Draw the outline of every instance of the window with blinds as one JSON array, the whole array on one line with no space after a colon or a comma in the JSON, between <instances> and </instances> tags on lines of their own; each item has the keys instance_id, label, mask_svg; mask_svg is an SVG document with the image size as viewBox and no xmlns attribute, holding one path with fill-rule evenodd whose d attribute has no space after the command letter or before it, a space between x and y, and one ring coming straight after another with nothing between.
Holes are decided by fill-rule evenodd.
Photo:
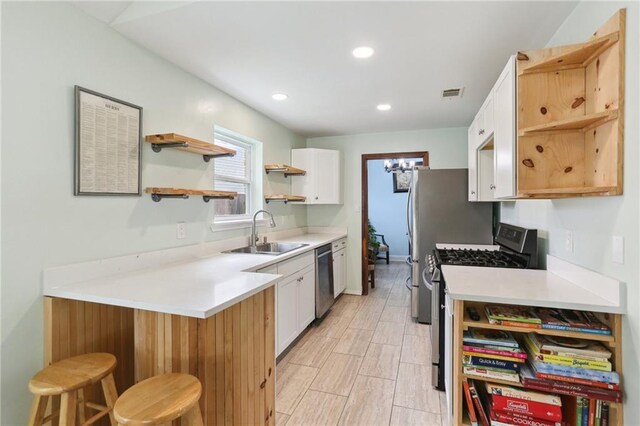
<instances>
[{"instance_id":1,"label":"window with blinds","mask_svg":"<svg viewBox=\"0 0 640 426\"><path fill-rule=\"evenodd\" d=\"M235 200L215 200L214 209L216 220L236 220L250 217L252 207L250 202L253 198L253 183L252 179L253 161L253 147L251 143L245 142L221 132L216 131L214 135L215 144L223 147L232 149L236 151L236 155L232 157L221 157L214 160L214 190L238 192Z\"/></svg>"}]
</instances>

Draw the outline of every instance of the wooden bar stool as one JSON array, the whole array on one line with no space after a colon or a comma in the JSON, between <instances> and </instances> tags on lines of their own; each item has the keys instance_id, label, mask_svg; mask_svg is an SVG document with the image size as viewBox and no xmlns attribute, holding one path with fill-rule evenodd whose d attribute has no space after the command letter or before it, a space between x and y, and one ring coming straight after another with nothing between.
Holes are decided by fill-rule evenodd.
<instances>
[{"instance_id":1,"label":"wooden bar stool","mask_svg":"<svg viewBox=\"0 0 640 426\"><path fill-rule=\"evenodd\" d=\"M28 426L39 426L59 415L59 425L70 426L76 426L76 410L81 424L92 424L109 413L112 426L117 425L113 413L113 408L117 398L117 392L112 373L117 363L115 356L107 353L92 353L69 358L53 363L33 376L29 383L29 390L34 394L34 398L28 422ZM94 384L100 381L106 402L105 406L84 400L83 388ZM61 396L60 411L45 417L48 400L53 396ZM96 410L99 412L87 420L85 416L85 407Z\"/></svg>"},{"instance_id":2,"label":"wooden bar stool","mask_svg":"<svg viewBox=\"0 0 640 426\"><path fill-rule=\"evenodd\" d=\"M196 377L186 374L170 373L152 377L138 383L127 390L119 397L114 408L114 415L119 425L125 426L158 425L167 423L184 416L183 425L192 426L203 426L202 416L198 402L202 389L199 381Z\"/></svg>"}]
</instances>

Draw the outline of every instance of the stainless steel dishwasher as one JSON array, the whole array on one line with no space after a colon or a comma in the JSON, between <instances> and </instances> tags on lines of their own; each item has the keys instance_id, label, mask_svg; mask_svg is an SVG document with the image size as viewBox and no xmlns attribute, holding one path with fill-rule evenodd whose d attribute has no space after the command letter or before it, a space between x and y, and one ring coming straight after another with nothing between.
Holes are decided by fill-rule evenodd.
<instances>
[{"instance_id":1,"label":"stainless steel dishwasher","mask_svg":"<svg viewBox=\"0 0 640 426\"><path fill-rule=\"evenodd\" d=\"M316 309L316 318L321 318L329 309L333 305L334 301L333 263L332 252L332 244L327 244L316 249L316 285L315 289Z\"/></svg>"}]
</instances>

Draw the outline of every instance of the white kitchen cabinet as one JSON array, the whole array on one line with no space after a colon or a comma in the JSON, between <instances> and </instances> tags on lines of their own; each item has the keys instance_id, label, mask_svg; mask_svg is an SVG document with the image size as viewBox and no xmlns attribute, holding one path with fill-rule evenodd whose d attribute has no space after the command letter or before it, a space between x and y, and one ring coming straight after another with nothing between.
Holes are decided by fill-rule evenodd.
<instances>
[{"instance_id":1,"label":"white kitchen cabinet","mask_svg":"<svg viewBox=\"0 0 640 426\"><path fill-rule=\"evenodd\" d=\"M338 297L346 288L346 250L343 248L338 250L333 253L333 266L334 288L334 297Z\"/></svg>"},{"instance_id":2,"label":"white kitchen cabinet","mask_svg":"<svg viewBox=\"0 0 640 426\"><path fill-rule=\"evenodd\" d=\"M469 201L478 201L478 157L477 145L476 143L478 139L477 134L477 116L472 123L468 130L468 197Z\"/></svg>"},{"instance_id":3,"label":"white kitchen cabinet","mask_svg":"<svg viewBox=\"0 0 640 426\"><path fill-rule=\"evenodd\" d=\"M512 198L517 195L516 178L516 74L515 69L516 63L514 54L509 60L502 72L494 88L494 120L495 124L494 139L494 164L495 198Z\"/></svg>"},{"instance_id":4,"label":"white kitchen cabinet","mask_svg":"<svg viewBox=\"0 0 640 426\"><path fill-rule=\"evenodd\" d=\"M315 268L311 266L301 272L297 282L298 288L297 300L298 304L298 329L301 333L315 318Z\"/></svg>"},{"instance_id":5,"label":"white kitchen cabinet","mask_svg":"<svg viewBox=\"0 0 640 426\"><path fill-rule=\"evenodd\" d=\"M291 189L292 194L306 197L304 204L342 204L342 199L340 153L336 150L331 150L311 148L304 148L291 150L291 160L292 166L306 171L305 176L298 176L292 180Z\"/></svg>"},{"instance_id":6,"label":"white kitchen cabinet","mask_svg":"<svg viewBox=\"0 0 640 426\"><path fill-rule=\"evenodd\" d=\"M481 144L488 140L494 132L494 102L493 91L491 91L485 100L478 114L478 124L477 133L479 138L478 141Z\"/></svg>"},{"instance_id":7,"label":"white kitchen cabinet","mask_svg":"<svg viewBox=\"0 0 640 426\"><path fill-rule=\"evenodd\" d=\"M497 201L495 198L494 159L495 155L495 151L493 147L493 141L492 139L476 150L477 154L478 196L478 201L489 202Z\"/></svg>"},{"instance_id":8,"label":"white kitchen cabinet","mask_svg":"<svg viewBox=\"0 0 640 426\"><path fill-rule=\"evenodd\" d=\"M299 276L290 276L280 281L277 286L277 304L276 309L277 313L276 317L277 341L278 354L282 352L288 345L292 343L299 334L298 309L298 282Z\"/></svg>"},{"instance_id":9,"label":"white kitchen cabinet","mask_svg":"<svg viewBox=\"0 0 640 426\"><path fill-rule=\"evenodd\" d=\"M315 252L312 250L305 253L258 271L258 272L277 273L283 275L276 288L276 354L280 355L305 329L315 318Z\"/></svg>"}]
</instances>

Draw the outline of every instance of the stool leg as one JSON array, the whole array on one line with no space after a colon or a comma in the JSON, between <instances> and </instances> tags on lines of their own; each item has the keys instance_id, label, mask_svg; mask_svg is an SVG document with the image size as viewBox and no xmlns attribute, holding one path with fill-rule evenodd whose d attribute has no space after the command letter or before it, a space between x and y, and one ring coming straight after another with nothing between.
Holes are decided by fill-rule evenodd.
<instances>
[{"instance_id":1,"label":"stool leg","mask_svg":"<svg viewBox=\"0 0 640 426\"><path fill-rule=\"evenodd\" d=\"M101 383L104 394L106 405L108 407L111 409L109 413L110 420L111 426L117 426L118 424L115 418L113 411L118 396L113 375L109 374L101 380Z\"/></svg>"},{"instance_id":2,"label":"stool leg","mask_svg":"<svg viewBox=\"0 0 640 426\"><path fill-rule=\"evenodd\" d=\"M49 398L48 396L34 395L34 397L31 408L28 421L28 426L41 426L43 421Z\"/></svg>"},{"instance_id":3,"label":"stool leg","mask_svg":"<svg viewBox=\"0 0 640 426\"><path fill-rule=\"evenodd\" d=\"M77 391L70 391L72 392L63 393L61 397L61 408L59 422L59 426L75 426L76 414L77 406Z\"/></svg>"},{"instance_id":4,"label":"stool leg","mask_svg":"<svg viewBox=\"0 0 640 426\"><path fill-rule=\"evenodd\" d=\"M203 426L203 421L201 411L197 401L196 403L185 415L185 422L186 426Z\"/></svg>"},{"instance_id":5,"label":"stool leg","mask_svg":"<svg viewBox=\"0 0 640 426\"><path fill-rule=\"evenodd\" d=\"M78 390L78 394L77 409L78 410L77 417L80 423L80 424L84 424L86 421L85 404L86 402L84 392L84 388L83 390L82 388Z\"/></svg>"}]
</instances>

